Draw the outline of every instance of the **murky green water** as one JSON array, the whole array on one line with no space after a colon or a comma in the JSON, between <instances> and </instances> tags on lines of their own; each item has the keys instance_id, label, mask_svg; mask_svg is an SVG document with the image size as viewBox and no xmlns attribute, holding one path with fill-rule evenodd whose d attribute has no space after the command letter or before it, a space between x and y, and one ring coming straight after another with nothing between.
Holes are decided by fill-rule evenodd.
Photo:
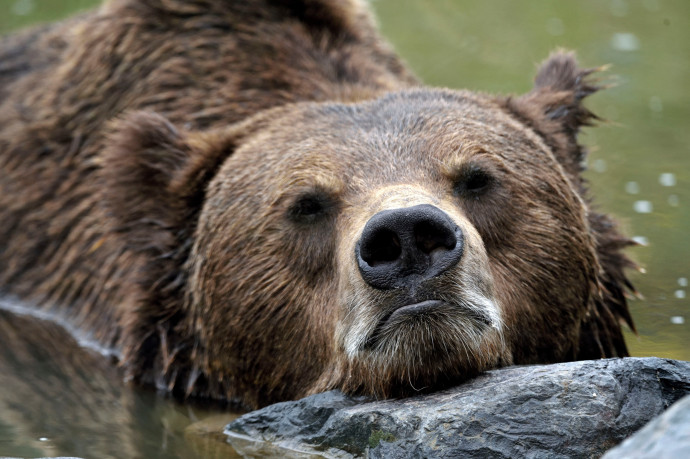
<instances>
[{"instance_id":1,"label":"murky green water","mask_svg":"<svg viewBox=\"0 0 690 459\"><path fill-rule=\"evenodd\" d=\"M595 146L589 159L591 188L599 206L617 216L626 232L647 245L629 252L647 272L631 276L644 298L630 302L639 335L627 334L632 355L690 359L690 125L690 3L683 0L580 0L576 2L539 2L423 0L372 0L384 33L427 84L503 93L528 91L536 64L558 46L576 50L585 66L613 65L607 75L614 76L617 86L593 97L588 105L610 123L584 132L583 141ZM129 388L103 358L79 349L59 330L48 324L32 324L2 315L3 337L14 328L26 327L36 332L15 336L18 345L0 352L0 456L80 455L86 457L225 457L229 451L217 434L220 426L233 417L213 410L178 405L148 392ZM0 0L0 32L60 17L98 3L93 0ZM59 346L68 346L70 353L57 352Z\"/></svg>"},{"instance_id":2,"label":"murky green water","mask_svg":"<svg viewBox=\"0 0 690 459\"><path fill-rule=\"evenodd\" d=\"M88 458L147 458L166 457L189 458L237 457L222 435L222 427L237 416L217 409L200 407L193 404L178 404L151 391L132 388L123 382L123 376L108 358L80 346L60 326L31 317L18 316L0 309L0 338L4 344L0 348L0 456L35 457L66 455Z\"/></svg>"}]
</instances>

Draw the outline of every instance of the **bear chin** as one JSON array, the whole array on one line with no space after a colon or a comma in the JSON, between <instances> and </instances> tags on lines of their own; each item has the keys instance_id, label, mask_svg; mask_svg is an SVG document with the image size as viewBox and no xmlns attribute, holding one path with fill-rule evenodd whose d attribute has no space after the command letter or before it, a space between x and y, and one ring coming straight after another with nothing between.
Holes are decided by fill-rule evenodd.
<instances>
[{"instance_id":1,"label":"bear chin","mask_svg":"<svg viewBox=\"0 0 690 459\"><path fill-rule=\"evenodd\" d=\"M354 353L349 353L342 379L332 386L351 392L359 392L380 397L406 396L432 389L440 389L458 384L477 375L482 372L498 366L512 363L512 357L504 341L501 324L488 314L478 314L472 310L443 302L432 306L414 305L401 308L377 324L362 345ZM400 310L411 307L424 309L419 311ZM356 326L348 338L359 332Z\"/></svg>"},{"instance_id":2,"label":"bear chin","mask_svg":"<svg viewBox=\"0 0 690 459\"><path fill-rule=\"evenodd\" d=\"M420 301L415 301L405 294L378 294L379 303L370 299L366 305L350 305L349 310L354 311L355 320L341 328L340 341L347 357L350 379L346 387L358 380L363 392L383 396L408 395L428 387L436 388L453 385L475 376L481 372L513 360L505 343L500 308L493 299L476 292L466 291L462 294L451 293L453 289L447 288L448 293Z\"/></svg>"}]
</instances>

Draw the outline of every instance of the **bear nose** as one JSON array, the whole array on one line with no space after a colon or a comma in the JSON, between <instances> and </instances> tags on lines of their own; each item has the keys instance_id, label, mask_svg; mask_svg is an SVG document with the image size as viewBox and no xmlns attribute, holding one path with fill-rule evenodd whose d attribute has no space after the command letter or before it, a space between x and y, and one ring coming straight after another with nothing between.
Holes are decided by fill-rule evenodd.
<instances>
[{"instance_id":1,"label":"bear nose","mask_svg":"<svg viewBox=\"0 0 690 459\"><path fill-rule=\"evenodd\" d=\"M443 211L433 205L423 204L412 207L387 210L377 213L366 223L360 239L355 248L356 257L361 275L368 284L378 289L389 289L414 286L425 280L439 275L458 263L463 253L463 234L459 226Z\"/></svg>"}]
</instances>

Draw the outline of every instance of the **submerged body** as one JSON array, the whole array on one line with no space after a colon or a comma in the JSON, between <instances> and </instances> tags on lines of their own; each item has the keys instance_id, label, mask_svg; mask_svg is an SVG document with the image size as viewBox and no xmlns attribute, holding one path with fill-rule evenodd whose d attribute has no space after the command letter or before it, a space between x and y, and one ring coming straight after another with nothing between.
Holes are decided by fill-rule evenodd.
<instances>
[{"instance_id":1,"label":"submerged body","mask_svg":"<svg viewBox=\"0 0 690 459\"><path fill-rule=\"evenodd\" d=\"M550 362L626 354L618 320L630 321L624 297L626 258L618 251L628 244L608 218L589 210L580 176L583 153L574 135L594 117L580 103L594 88L569 55L555 54L542 66L533 91L518 98L423 88L378 35L362 2L272 1L112 0L95 13L0 41L0 58L6 64L0 74L0 216L6 223L0 232L0 290L62 318L117 352L130 378L174 393L228 400L253 407L333 388L388 397L457 384L483 370L512 363Z\"/></svg>"}]
</instances>

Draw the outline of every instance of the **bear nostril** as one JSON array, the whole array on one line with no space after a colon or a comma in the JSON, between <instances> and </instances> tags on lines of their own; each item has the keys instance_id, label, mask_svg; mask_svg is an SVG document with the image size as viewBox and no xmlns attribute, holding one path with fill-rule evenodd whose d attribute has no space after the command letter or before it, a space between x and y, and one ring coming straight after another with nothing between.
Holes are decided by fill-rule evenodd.
<instances>
[{"instance_id":1,"label":"bear nostril","mask_svg":"<svg viewBox=\"0 0 690 459\"><path fill-rule=\"evenodd\" d=\"M402 250L400 240L397 234L393 231L386 228L381 228L363 243L360 250L360 256L366 263L372 267L394 261L400 257Z\"/></svg>"},{"instance_id":2,"label":"bear nostril","mask_svg":"<svg viewBox=\"0 0 690 459\"><path fill-rule=\"evenodd\" d=\"M456 246L457 240L453 231L447 225L440 225L436 220L426 220L420 222L414 226L414 230L415 241L417 248L426 254L430 254L438 249L452 250Z\"/></svg>"}]
</instances>

